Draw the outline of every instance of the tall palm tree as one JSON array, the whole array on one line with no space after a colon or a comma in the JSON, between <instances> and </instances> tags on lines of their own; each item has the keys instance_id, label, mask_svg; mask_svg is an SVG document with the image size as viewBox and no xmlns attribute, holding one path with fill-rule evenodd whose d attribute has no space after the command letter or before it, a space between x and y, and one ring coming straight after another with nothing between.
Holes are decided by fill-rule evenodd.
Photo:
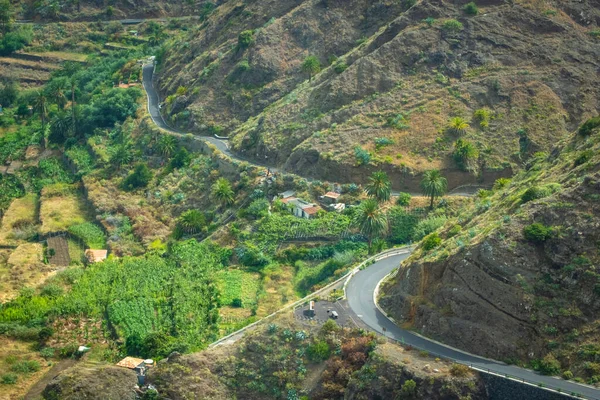
<instances>
[{"instance_id":1,"label":"tall palm tree","mask_svg":"<svg viewBox=\"0 0 600 400\"><path fill-rule=\"evenodd\" d=\"M110 163L118 169L125 165L129 164L133 158L132 151L128 143L122 143L118 145L109 149Z\"/></svg>"},{"instance_id":2,"label":"tall palm tree","mask_svg":"<svg viewBox=\"0 0 600 400\"><path fill-rule=\"evenodd\" d=\"M37 91L34 100L34 109L39 113L42 125L42 132L45 133L45 124L46 120L45 120L47 113L47 98L43 91Z\"/></svg>"},{"instance_id":3,"label":"tall palm tree","mask_svg":"<svg viewBox=\"0 0 600 400\"><path fill-rule=\"evenodd\" d=\"M362 202L357 208L354 218L354 222L359 228L362 234L363 234L367 237L370 251L373 239L386 232L388 224L386 214L381 209L377 201L373 199L369 199Z\"/></svg>"},{"instance_id":4,"label":"tall palm tree","mask_svg":"<svg viewBox=\"0 0 600 400\"><path fill-rule=\"evenodd\" d=\"M464 134L469 127L469 125L466 120L460 117L455 117L450 120L449 125L450 130L457 134L457 135Z\"/></svg>"},{"instance_id":5,"label":"tall palm tree","mask_svg":"<svg viewBox=\"0 0 600 400\"><path fill-rule=\"evenodd\" d=\"M53 118L50 124L50 131L48 139L52 142L59 144L62 144L69 135L73 128L71 119L69 115L63 112L64 113L60 113Z\"/></svg>"},{"instance_id":6,"label":"tall palm tree","mask_svg":"<svg viewBox=\"0 0 600 400\"><path fill-rule=\"evenodd\" d=\"M373 173L369 179L369 183L366 185L365 190L369 196L374 198L381 202L388 201L390 197L391 193L391 183L386 173L382 171L378 171Z\"/></svg>"},{"instance_id":7,"label":"tall palm tree","mask_svg":"<svg viewBox=\"0 0 600 400\"><path fill-rule=\"evenodd\" d=\"M433 170L425 171L421 182L421 186L423 193L431 199L430 208L433 209L434 201L436 197L443 196L447 189L447 182L446 178L442 176L439 170L435 169Z\"/></svg>"},{"instance_id":8,"label":"tall palm tree","mask_svg":"<svg viewBox=\"0 0 600 400\"><path fill-rule=\"evenodd\" d=\"M225 178L220 178L212 185L212 194L215 199L222 204L231 205L234 201L234 193L230 182Z\"/></svg>"},{"instance_id":9,"label":"tall palm tree","mask_svg":"<svg viewBox=\"0 0 600 400\"><path fill-rule=\"evenodd\" d=\"M64 78L56 80L57 81L53 85L49 87L48 96L53 102L57 104L60 109L64 108L67 102L67 98L65 93L66 89L66 81L63 81Z\"/></svg>"},{"instance_id":10,"label":"tall palm tree","mask_svg":"<svg viewBox=\"0 0 600 400\"><path fill-rule=\"evenodd\" d=\"M72 77L69 82L70 86L71 96L71 112L73 132L73 136L77 137L76 126L76 110L75 93L76 89L77 81L75 77Z\"/></svg>"}]
</instances>

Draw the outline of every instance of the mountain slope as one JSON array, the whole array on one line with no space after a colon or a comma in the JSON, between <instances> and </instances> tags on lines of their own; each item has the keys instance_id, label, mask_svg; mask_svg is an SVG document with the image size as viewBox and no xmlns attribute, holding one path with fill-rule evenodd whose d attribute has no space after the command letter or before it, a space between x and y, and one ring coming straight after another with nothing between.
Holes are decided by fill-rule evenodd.
<instances>
[{"instance_id":1,"label":"mountain slope","mask_svg":"<svg viewBox=\"0 0 600 400\"><path fill-rule=\"evenodd\" d=\"M493 194L485 193L473 208L442 229L439 235L443 240L441 246L428 251L423 243L420 250L414 253L396 277L382 287L383 294L380 303L392 316L427 335L438 338L448 344L479 354L499 359L521 360L549 374L570 370L578 376L596 384L596 363L598 359L597 329L600 318L600 187L600 130L588 136L578 135L553 149L551 153L539 153L529 161L526 171L516 176L512 182L499 181Z\"/></svg>"},{"instance_id":2,"label":"mountain slope","mask_svg":"<svg viewBox=\"0 0 600 400\"><path fill-rule=\"evenodd\" d=\"M196 132L230 134L235 151L307 175L338 181L364 180L372 169L386 169L399 189L416 189L421 171L433 168L443 168L452 188L479 178L489 182L512 173L532 152L548 149L600 108L598 87L595 83L600 57L600 41L593 35L600 19L600 4L593 2L516 1L511 5L499 0L480 2L477 16L466 15L462 1L422 0L403 12L406 2L355 0L349 2L332 1L224 2L198 30L169 50L164 58L159 86L167 102L166 112L173 123ZM458 163L452 158L455 142L460 137L475 148L468 163ZM301 64L309 54L317 57L324 69L310 81ZM450 118L461 117L471 125L460 136L447 129ZM238 33L252 29L248 46L238 43Z\"/></svg>"}]
</instances>

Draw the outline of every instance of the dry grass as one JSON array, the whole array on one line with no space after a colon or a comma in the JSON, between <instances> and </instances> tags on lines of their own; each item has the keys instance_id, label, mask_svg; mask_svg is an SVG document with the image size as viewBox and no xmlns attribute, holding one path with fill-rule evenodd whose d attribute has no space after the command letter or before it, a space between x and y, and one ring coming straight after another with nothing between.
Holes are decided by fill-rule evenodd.
<instances>
[{"instance_id":1,"label":"dry grass","mask_svg":"<svg viewBox=\"0 0 600 400\"><path fill-rule=\"evenodd\" d=\"M279 309L284 305L297 300L297 296L294 291L292 283L294 272L292 267L286 266L271 274L263 279L263 288L265 293L259 297L257 311L257 315L259 318L270 314Z\"/></svg>"},{"instance_id":2,"label":"dry grass","mask_svg":"<svg viewBox=\"0 0 600 400\"><path fill-rule=\"evenodd\" d=\"M43 248L41 244L37 243L23 243L15 251L5 250L0 253L0 302L5 301L15 297L21 288L26 287L35 287L41 284L50 276L54 273L54 269L50 266L43 263Z\"/></svg>"},{"instance_id":3,"label":"dry grass","mask_svg":"<svg viewBox=\"0 0 600 400\"><path fill-rule=\"evenodd\" d=\"M47 361L40 357L39 354L31 349L31 343L22 342L8 339L4 337L0 337L0 376L11 371L11 365L20 360L37 360L42 368L38 372L27 374L19 374L17 383L13 385L4 385L0 384L0 400L14 400L21 399L28 392L29 388L45 374L50 368Z\"/></svg>"},{"instance_id":4,"label":"dry grass","mask_svg":"<svg viewBox=\"0 0 600 400\"><path fill-rule=\"evenodd\" d=\"M27 194L26 196L14 200L6 212L2 220L2 224L0 228L0 244L15 244L18 240L14 237L19 226L37 224L38 200L38 196L35 194Z\"/></svg>"},{"instance_id":5,"label":"dry grass","mask_svg":"<svg viewBox=\"0 0 600 400\"><path fill-rule=\"evenodd\" d=\"M42 223L41 232L43 234L54 232L65 231L72 225L83 223L86 219L85 204L79 193L74 190L66 191L62 193L54 192L56 184L52 186L45 188L42 192L41 206L40 211L40 219Z\"/></svg>"},{"instance_id":6,"label":"dry grass","mask_svg":"<svg viewBox=\"0 0 600 400\"><path fill-rule=\"evenodd\" d=\"M7 261L8 264L12 266L28 266L38 264L43 262L43 248L41 244L37 243L25 243L18 246L11 254Z\"/></svg>"},{"instance_id":7,"label":"dry grass","mask_svg":"<svg viewBox=\"0 0 600 400\"><path fill-rule=\"evenodd\" d=\"M60 51L50 51L48 52L35 52L23 53L26 54L41 57L43 58L54 59L58 61L73 61L82 62L86 61L88 55L79 53L66 52Z\"/></svg>"}]
</instances>

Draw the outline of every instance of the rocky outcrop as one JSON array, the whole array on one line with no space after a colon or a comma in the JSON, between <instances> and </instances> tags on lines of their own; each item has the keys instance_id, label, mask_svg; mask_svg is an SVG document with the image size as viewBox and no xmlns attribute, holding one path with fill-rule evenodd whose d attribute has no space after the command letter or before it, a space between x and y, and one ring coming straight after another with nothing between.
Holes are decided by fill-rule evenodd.
<instances>
[{"instance_id":1,"label":"rocky outcrop","mask_svg":"<svg viewBox=\"0 0 600 400\"><path fill-rule=\"evenodd\" d=\"M481 201L451 225L460 223L462 228L457 236L452 236L448 227L439 233L444 240L441 247L430 251L421 250L414 254L394 279L385 283L380 303L395 319L411 325L415 330L453 346L478 354L499 359L535 361L551 353L559 360L559 368L577 370L584 376L593 372L586 370L585 362L595 360L594 352L589 353L588 346L597 340L594 328L600 319L600 280L598 240L600 236L600 208L597 200L600 196L600 159L598 155L600 132L588 138L577 137L573 142L557 149L546 158L529 164L529 170L518 175L510 186ZM532 186L553 188L554 194L546 193L543 198L525 202L524 191ZM533 222L545 229L542 235L524 234Z\"/></svg>"}]
</instances>

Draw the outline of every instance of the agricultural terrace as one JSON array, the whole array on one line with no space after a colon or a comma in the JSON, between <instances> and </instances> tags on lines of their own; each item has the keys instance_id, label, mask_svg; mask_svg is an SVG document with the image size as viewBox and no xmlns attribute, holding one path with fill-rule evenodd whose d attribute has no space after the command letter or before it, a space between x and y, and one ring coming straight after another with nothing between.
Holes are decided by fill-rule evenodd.
<instances>
[{"instance_id":1,"label":"agricultural terrace","mask_svg":"<svg viewBox=\"0 0 600 400\"><path fill-rule=\"evenodd\" d=\"M37 216L39 205L39 196L34 193L30 193L21 198L14 199L4 214L2 220L2 224L0 228L0 245L13 245L22 240L26 240L37 231Z\"/></svg>"},{"instance_id":2,"label":"agricultural terrace","mask_svg":"<svg viewBox=\"0 0 600 400\"><path fill-rule=\"evenodd\" d=\"M42 223L40 233L45 234L53 232L66 231L72 226L86 222L86 208L77 185L71 185L59 183L45 187L42 191L40 213L40 219Z\"/></svg>"}]
</instances>

